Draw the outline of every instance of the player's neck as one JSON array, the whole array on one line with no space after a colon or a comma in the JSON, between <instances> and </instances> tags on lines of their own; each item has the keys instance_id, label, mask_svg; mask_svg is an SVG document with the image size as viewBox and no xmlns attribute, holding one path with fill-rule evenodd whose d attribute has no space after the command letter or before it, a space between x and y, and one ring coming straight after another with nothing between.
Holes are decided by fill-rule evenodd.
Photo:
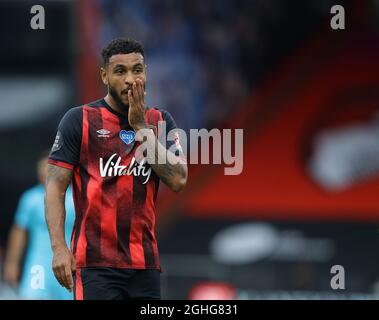
<instances>
[{"instance_id":1,"label":"player's neck","mask_svg":"<svg viewBox=\"0 0 379 320\"><path fill-rule=\"evenodd\" d=\"M128 116L128 111L126 111L120 107L113 97L108 93L105 97L104 99L109 106L118 113L125 115L123 116Z\"/></svg>"}]
</instances>

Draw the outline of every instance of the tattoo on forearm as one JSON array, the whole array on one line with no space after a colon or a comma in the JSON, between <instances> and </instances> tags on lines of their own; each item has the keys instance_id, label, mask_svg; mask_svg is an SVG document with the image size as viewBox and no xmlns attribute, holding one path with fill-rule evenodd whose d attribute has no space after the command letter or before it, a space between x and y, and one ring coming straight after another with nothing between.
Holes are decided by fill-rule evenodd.
<instances>
[{"instance_id":1,"label":"tattoo on forearm","mask_svg":"<svg viewBox=\"0 0 379 320\"><path fill-rule=\"evenodd\" d=\"M155 136L152 140L150 135L150 139L147 139L147 148L150 150L154 150L152 154L148 152L144 153L145 157L147 157L147 161L158 176L165 184L169 186L175 183L181 179L185 179L187 175L187 169L185 161L179 161L176 165L174 160L177 156L163 146ZM146 141L144 137L143 141Z\"/></svg>"},{"instance_id":2,"label":"tattoo on forearm","mask_svg":"<svg viewBox=\"0 0 379 320\"><path fill-rule=\"evenodd\" d=\"M72 171L67 169L52 165L48 164L47 184L51 181L55 181L63 185L68 186L71 180L72 175Z\"/></svg>"},{"instance_id":3,"label":"tattoo on forearm","mask_svg":"<svg viewBox=\"0 0 379 320\"><path fill-rule=\"evenodd\" d=\"M170 185L172 181L172 179L174 179L178 176L183 177L183 179L186 175L186 165L182 163L173 164L167 163L165 164L153 164L151 165L154 171L159 177L165 185Z\"/></svg>"},{"instance_id":4,"label":"tattoo on forearm","mask_svg":"<svg viewBox=\"0 0 379 320\"><path fill-rule=\"evenodd\" d=\"M176 169L173 165L169 164L159 164L161 165L156 164L151 166L153 167L153 168L156 173L165 184L169 183L170 179L174 177L177 173L177 170L174 169ZM179 165L174 165L177 166Z\"/></svg>"},{"instance_id":5,"label":"tattoo on forearm","mask_svg":"<svg viewBox=\"0 0 379 320\"><path fill-rule=\"evenodd\" d=\"M64 168L49 164L46 182L45 209L45 216L51 240L53 246L59 244L64 244L65 205L65 198L66 190L71 180L72 175L72 171Z\"/></svg>"}]
</instances>

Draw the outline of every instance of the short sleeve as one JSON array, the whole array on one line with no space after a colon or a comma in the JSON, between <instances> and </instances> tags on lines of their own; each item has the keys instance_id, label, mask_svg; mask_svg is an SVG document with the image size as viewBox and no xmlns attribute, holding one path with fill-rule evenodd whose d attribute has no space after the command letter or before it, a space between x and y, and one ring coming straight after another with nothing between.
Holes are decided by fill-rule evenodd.
<instances>
[{"instance_id":1,"label":"short sleeve","mask_svg":"<svg viewBox=\"0 0 379 320\"><path fill-rule=\"evenodd\" d=\"M74 166L78 164L80 157L80 152L82 137L82 126L83 112L81 107L77 107L71 109L64 115L59 124L56 135L49 157L48 163L63 167L69 169L73 169Z\"/></svg>"},{"instance_id":2,"label":"short sleeve","mask_svg":"<svg viewBox=\"0 0 379 320\"><path fill-rule=\"evenodd\" d=\"M19 227L22 229L30 229L33 211L32 195L28 192L25 192L21 197L20 199L16 210L15 219L14 223Z\"/></svg>"},{"instance_id":3,"label":"short sleeve","mask_svg":"<svg viewBox=\"0 0 379 320\"><path fill-rule=\"evenodd\" d=\"M166 148L171 151L177 156L183 156L183 153L182 148L180 144L180 139L177 126L172 116L169 112L165 110L161 110L162 114L163 121L167 122L166 123L166 130L167 134L166 141Z\"/></svg>"}]
</instances>

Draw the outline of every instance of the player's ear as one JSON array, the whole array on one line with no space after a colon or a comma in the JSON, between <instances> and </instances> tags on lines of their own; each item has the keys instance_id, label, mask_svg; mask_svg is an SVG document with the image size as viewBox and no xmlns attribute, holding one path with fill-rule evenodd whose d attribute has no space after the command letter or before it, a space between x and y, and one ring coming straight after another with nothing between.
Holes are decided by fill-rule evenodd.
<instances>
[{"instance_id":1,"label":"player's ear","mask_svg":"<svg viewBox=\"0 0 379 320\"><path fill-rule=\"evenodd\" d=\"M104 84L105 85L107 86L108 85L108 81L106 69L103 67L101 67L100 70L100 74L102 81Z\"/></svg>"}]
</instances>

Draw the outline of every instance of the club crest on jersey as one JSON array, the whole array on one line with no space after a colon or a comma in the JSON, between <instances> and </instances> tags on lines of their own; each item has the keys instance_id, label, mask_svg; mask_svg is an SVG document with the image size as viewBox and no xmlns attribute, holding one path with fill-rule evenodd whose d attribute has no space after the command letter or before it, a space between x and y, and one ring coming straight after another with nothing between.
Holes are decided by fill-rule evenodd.
<instances>
[{"instance_id":1,"label":"club crest on jersey","mask_svg":"<svg viewBox=\"0 0 379 320\"><path fill-rule=\"evenodd\" d=\"M126 144L131 144L135 139L135 135L136 135L134 131L131 131L121 130L119 134L120 139Z\"/></svg>"}]
</instances>

